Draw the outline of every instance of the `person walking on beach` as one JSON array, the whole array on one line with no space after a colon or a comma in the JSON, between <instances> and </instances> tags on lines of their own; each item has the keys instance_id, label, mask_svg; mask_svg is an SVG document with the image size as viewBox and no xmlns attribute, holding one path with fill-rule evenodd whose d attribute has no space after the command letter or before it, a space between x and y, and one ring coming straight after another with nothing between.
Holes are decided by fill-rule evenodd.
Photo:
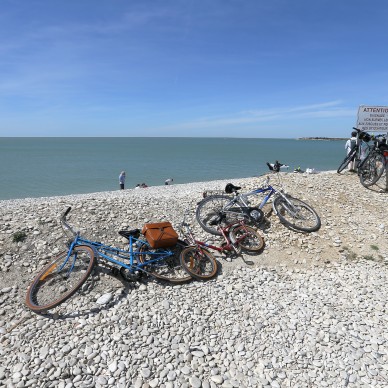
<instances>
[{"instance_id":1,"label":"person walking on beach","mask_svg":"<svg viewBox=\"0 0 388 388\"><path fill-rule=\"evenodd\" d=\"M354 130L351 134L351 138L347 140L346 144L345 142L345 147L347 154L348 155L357 142L357 132L355 131ZM355 157L353 160L349 162L348 166L348 170L354 172L355 170Z\"/></svg>"},{"instance_id":2,"label":"person walking on beach","mask_svg":"<svg viewBox=\"0 0 388 388\"><path fill-rule=\"evenodd\" d=\"M125 171L122 171L119 176L119 182L121 191L122 190L124 190L125 181L126 175Z\"/></svg>"},{"instance_id":3,"label":"person walking on beach","mask_svg":"<svg viewBox=\"0 0 388 388\"><path fill-rule=\"evenodd\" d=\"M168 178L165 182L165 185L170 185L173 181L173 179L172 178Z\"/></svg>"}]
</instances>

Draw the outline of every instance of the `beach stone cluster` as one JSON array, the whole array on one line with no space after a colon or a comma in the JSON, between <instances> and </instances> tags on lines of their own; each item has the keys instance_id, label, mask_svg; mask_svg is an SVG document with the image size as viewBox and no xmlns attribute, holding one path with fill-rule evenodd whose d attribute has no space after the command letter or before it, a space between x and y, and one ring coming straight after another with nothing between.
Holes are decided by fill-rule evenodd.
<instances>
[{"instance_id":1,"label":"beach stone cluster","mask_svg":"<svg viewBox=\"0 0 388 388\"><path fill-rule=\"evenodd\" d=\"M282 173L282 181L288 192L312 205L321 216L322 226L319 231L309 234L298 233L285 228L271 211L270 205L265 206L266 220L257 228L267 241L264 251L257 255L232 256L216 254L221 267L218 276L208 282L196 282L175 286L146 278L139 282L127 282L112 273L111 268L101 263L79 293L65 303L44 315L33 314L24 304L26 290L35 273L54 255L64 249L64 237L57 217L71 205L70 223L81 229L83 236L124 248L126 242L117 232L122 229L141 228L145 222L171 221L177 230L185 209L189 210L189 220L198 239L218 244L221 239L203 232L195 220L195 208L204 190L222 190L228 181L216 181L61 197L0 201L0 387L248 387L386 387L388 383L388 333L387 288L388 248L387 193L379 186L366 190L353 174L322 173L314 175ZM260 185L261 177L230 180L247 191ZM17 232L22 238L14 241ZM275 175L270 182L276 185Z\"/></svg>"}]
</instances>

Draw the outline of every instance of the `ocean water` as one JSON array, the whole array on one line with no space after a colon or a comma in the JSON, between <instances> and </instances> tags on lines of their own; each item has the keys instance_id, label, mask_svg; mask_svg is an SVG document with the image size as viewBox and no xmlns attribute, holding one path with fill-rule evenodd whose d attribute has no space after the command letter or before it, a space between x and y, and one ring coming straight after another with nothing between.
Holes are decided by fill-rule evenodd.
<instances>
[{"instance_id":1,"label":"ocean water","mask_svg":"<svg viewBox=\"0 0 388 388\"><path fill-rule=\"evenodd\" d=\"M150 186L163 185L166 178L173 178L174 184L222 179L250 177L261 175L267 171L266 162L278 161L290 165L290 172L299 165L302 169L313 168L320 171L336 169L345 155L344 141L321 141L286 139L187 138L116 138L0 138L0 200L8 199L63 195L115 190L119 189L118 176L122 170L126 171L126 181L125 188L133 188L138 183L145 183Z\"/></svg>"}]
</instances>

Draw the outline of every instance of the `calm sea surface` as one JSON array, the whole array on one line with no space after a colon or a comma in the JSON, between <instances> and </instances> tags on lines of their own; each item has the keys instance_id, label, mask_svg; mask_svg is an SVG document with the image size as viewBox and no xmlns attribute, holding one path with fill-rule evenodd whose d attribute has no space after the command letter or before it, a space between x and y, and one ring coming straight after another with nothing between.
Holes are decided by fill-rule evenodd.
<instances>
[{"instance_id":1,"label":"calm sea surface","mask_svg":"<svg viewBox=\"0 0 388 388\"><path fill-rule=\"evenodd\" d=\"M0 199L7 199L62 195L115 190L119 188L118 177L121 171L125 169L127 176L125 188L132 188L138 183L145 183L149 185L163 185L167 178L173 178L175 183L184 183L200 181L257 176L267 171L266 162L278 161L290 165L290 171L299 165L302 169L313 168L320 170L335 170L345 155L344 141L315 141L288 139L182 138L0 138Z\"/></svg>"}]
</instances>

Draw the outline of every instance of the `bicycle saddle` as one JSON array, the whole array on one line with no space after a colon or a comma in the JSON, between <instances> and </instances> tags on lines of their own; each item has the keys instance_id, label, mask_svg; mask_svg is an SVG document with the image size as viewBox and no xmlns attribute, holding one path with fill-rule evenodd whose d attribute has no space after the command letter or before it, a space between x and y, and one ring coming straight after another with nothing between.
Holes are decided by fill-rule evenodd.
<instances>
[{"instance_id":1,"label":"bicycle saddle","mask_svg":"<svg viewBox=\"0 0 388 388\"><path fill-rule=\"evenodd\" d=\"M236 192L241 189L241 187L235 186L231 183L228 183L225 188L225 192L229 194Z\"/></svg>"},{"instance_id":2,"label":"bicycle saddle","mask_svg":"<svg viewBox=\"0 0 388 388\"><path fill-rule=\"evenodd\" d=\"M135 237L133 238L138 238L140 235L140 229L135 229L131 230L122 230L118 232L121 236L127 238L129 241L130 236Z\"/></svg>"}]
</instances>

